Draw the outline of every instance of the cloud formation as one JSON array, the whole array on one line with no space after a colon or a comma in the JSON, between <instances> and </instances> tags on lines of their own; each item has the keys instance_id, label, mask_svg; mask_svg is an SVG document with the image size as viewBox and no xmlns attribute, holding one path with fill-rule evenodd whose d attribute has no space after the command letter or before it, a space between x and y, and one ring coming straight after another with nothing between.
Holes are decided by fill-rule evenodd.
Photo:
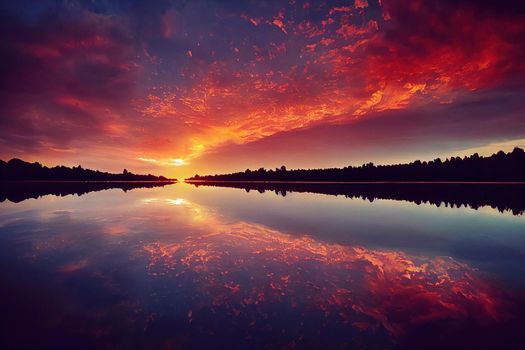
<instances>
[{"instance_id":1,"label":"cloud formation","mask_svg":"<svg viewBox=\"0 0 525 350\"><path fill-rule=\"evenodd\" d=\"M395 0L338 2L275 1L242 3L211 1L190 2L162 1L153 4L136 0L131 2L44 2L34 8L25 3L3 5L1 16L6 25L0 32L2 42L0 63L3 79L0 88L0 114L2 157L17 156L70 161L76 159L106 165L119 154L121 166L166 168L172 159L180 160L176 165L192 164L204 156L209 157L227 147L258 142L274 135L330 125L352 124L380 113L398 110L400 131L405 127L402 114L425 107L442 110L439 106L454 105L471 95L504 89L521 89L525 68L525 9L519 4L489 1L399 1ZM505 133L495 127L492 137L499 141ZM426 120L429 129L441 122L437 117ZM430 140L434 135L430 129L426 135ZM321 145L329 135L318 140Z\"/></svg>"}]
</instances>

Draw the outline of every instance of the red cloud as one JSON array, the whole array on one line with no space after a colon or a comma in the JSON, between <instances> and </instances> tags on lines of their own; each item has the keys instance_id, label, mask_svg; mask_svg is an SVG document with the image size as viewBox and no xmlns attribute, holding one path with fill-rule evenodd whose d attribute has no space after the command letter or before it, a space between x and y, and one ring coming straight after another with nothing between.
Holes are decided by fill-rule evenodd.
<instances>
[{"instance_id":1,"label":"red cloud","mask_svg":"<svg viewBox=\"0 0 525 350\"><path fill-rule=\"evenodd\" d=\"M5 132L4 143L15 145L14 149L35 150L45 144L56 149L67 148L78 139L109 139L142 151L137 157L156 158L194 158L225 144L240 144L262 139L281 132L349 121L380 111L402 109L429 102L451 103L458 96L477 90L491 88L522 79L525 71L525 11L517 4L490 1L384 0L379 4L373 1L356 1L354 6L332 6L328 3L305 6L280 5L270 8L249 7L236 15L219 7L174 8L154 7L151 13L108 15L83 11L76 17L58 16L39 20L33 26L8 18L1 38L8 50L2 56L3 78L1 83L2 127ZM197 13L208 19L197 26L193 15Z\"/></svg>"},{"instance_id":2,"label":"red cloud","mask_svg":"<svg viewBox=\"0 0 525 350\"><path fill-rule=\"evenodd\" d=\"M179 90L176 95L169 94L171 115L204 126L194 133L192 149L198 143L200 151L228 142L245 143L287 130L307 127L320 123L340 122L375 111L405 108L418 100L450 102L457 93L498 85L514 75L523 73L523 63L516 58L523 56L523 49L515 39L525 33L522 19L480 17L474 5L456 6L416 0L409 2L383 1L384 11L389 13L390 20L386 21L381 17L364 21L360 18L367 5L366 1L357 2L358 11L351 7L336 7L328 9L320 23L301 21L296 24L292 17L285 28L283 9L269 21L284 31L294 35L280 42L270 41L265 48L252 46L253 58L239 71L227 62L216 62L204 68L208 75L202 80L196 80L189 89ZM296 47L304 40L302 60L290 61L297 54ZM140 108L146 112L154 106ZM190 113L182 112L186 108L190 108ZM210 119L211 114L221 118ZM223 80L228 75L235 78Z\"/></svg>"},{"instance_id":3,"label":"red cloud","mask_svg":"<svg viewBox=\"0 0 525 350\"><path fill-rule=\"evenodd\" d=\"M4 136L15 149L19 147L31 153L45 153L54 149L64 149L75 143L80 139L85 143L88 139L98 138L112 135L114 128L106 126L121 124L125 106L132 97L138 65L134 62L133 51L123 30L107 16L86 13L75 21L60 17L40 21L33 27L10 18L10 30L2 32L2 40L9 48L9 55L3 55L2 64L4 70L0 95L3 102L0 108L2 115L1 123ZM33 142L26 142L29 137Z\"/></svg>"}]
</instances>

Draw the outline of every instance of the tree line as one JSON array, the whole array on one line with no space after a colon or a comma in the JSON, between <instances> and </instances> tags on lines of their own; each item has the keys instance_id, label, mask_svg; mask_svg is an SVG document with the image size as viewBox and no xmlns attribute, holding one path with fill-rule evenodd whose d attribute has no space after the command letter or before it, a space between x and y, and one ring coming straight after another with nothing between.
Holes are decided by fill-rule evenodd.
<instances>
[{"instance_id":1,"label":"tree line","mask_svg":"<svg viewBox=\"0 0 525 350\"><path fill-rule=\"evenodd\" d=\"M80 165L72 168L63 166L49 167L44 166L37 162L31 163L15 158L7 162L0 160L0 180L5 181L166 181L170 180L163 176L157 176L150 174L146 175L134 174L124 169L122 173L111 173L88 169L84 169Z\"/></svg>"},{"instance_id":2,"label":"tree line","mask_svg":"<svg viewBox=\"0 0 525 350\"><path fill-rule=\"evenodd\" d=\"M399 181L399 182L422 181L487 182L525 182L525 150L516 147L512 152L507 153L500 151L488 157L480 157L477 153L463 158L453 157L443 160L439 158L429 161L423 161L417 160L407 164L377 165L370 163L355 167L351 166L340 168L316 169L301 169L289 170L284 166L274 169L267 170L263 168L227 174L211 175L202 176L196 175L185 180L190 181L298 181L315 182L319 181L350 182Z\"/></svg>"}]
</instances>

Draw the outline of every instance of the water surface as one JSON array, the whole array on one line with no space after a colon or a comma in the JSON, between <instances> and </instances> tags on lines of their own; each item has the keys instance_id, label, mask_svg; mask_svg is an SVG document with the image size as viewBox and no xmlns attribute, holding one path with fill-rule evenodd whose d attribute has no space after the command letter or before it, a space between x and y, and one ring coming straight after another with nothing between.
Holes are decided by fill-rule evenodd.
<instances>
[{"instance_id":1,"label":"water surface","mask_svg":"<svg viewBox=\"0 0 525 350\"><path fill-rule=\"evenodd\" d=\"M0 276L2 323L0 338L4 348L223 348L356 348L360 349L431 348L521 348L525 343L522 335L525 294L525 217L517 212L484 206L455 207L391 199L363 199L317 193L248 192L238 188L196 187L184 183L125 191L115 189L61 197L50 195L14 202L5 199L0 205Z\"/></svg>"}]
</instances>

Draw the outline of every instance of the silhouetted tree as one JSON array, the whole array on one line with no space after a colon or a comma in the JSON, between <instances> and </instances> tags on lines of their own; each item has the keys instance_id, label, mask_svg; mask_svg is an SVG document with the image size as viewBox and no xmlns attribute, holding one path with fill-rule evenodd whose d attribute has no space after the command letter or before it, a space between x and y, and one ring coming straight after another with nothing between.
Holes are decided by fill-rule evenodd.
<instances>
[{"instance_id":1,"label":"silhouetted tree","mask_svg":"<svg viewBox=\"0 0 525 350\"><path fill-rule=\"evenodd\" d=\"M439 158L426 162L416 161L406 164L384 165L375 165L370 162L357 167L350 166L342 168L320 169L307 169L287 170L285 166L268 171L263 168L253 171L247 170L243 172L219 175L200 176L198 180L203 181L321 181L344 182L395 181L431 181L479 182L483 181L504 182L525 182L525 150L516 147L512 152L508 153L501 151L489 157L481 157L476 153L471 156L462 158L458 157L452 157L443 161ZM186 180L197 180L194 176Z\"/></svg>"},{"instance_id":2,"label":"silhouetted tree","mask_svg":"<svg viewBox=\"0 0 525 350\"><path fill-rule=\"evenodd\" d=\"M120 174L115 174L87 169L83 169L80 165L70 168L63 166L58 166L51 168L43 166L39 163L31 163L25 162L19 159L12 159L8 162L0 161L0 181L4 181L8 180L13 181L29 180L48 181L164 181L169 180L162 176L155 176L150 174L144 175L133 174L126 169Z\"/></svg>"}]
</instances>

